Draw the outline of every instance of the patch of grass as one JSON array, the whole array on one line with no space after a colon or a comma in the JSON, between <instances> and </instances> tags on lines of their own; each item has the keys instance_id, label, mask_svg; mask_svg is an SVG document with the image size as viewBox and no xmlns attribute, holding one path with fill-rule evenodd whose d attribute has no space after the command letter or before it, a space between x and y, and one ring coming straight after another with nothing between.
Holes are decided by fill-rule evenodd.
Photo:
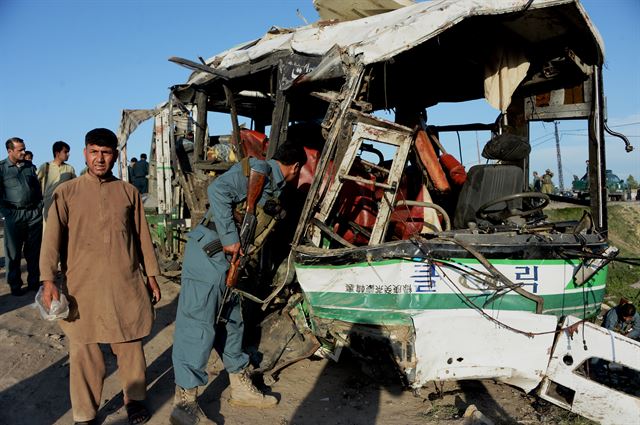
<instances>
[{"instance_id":1,"label":"patch of grass","mask_svg":"<svg viewBox=\"0 0 640 425\"><path fill-rule=\"evenodd\" d=\"M453 405L435 405L429 410L418 413L418 416L428 420L443 420L456 419L460 417L460 413L458 409Z\"/></svg>"},{"instance_id":2,"label":"patch of grass","mask_svg":"<svg viewBox=\"0 0 640 425\"><path fill-rule=\"evenodd\" d=\"M625 205L613 205L608 210L609 235L610 243L620 249L619 257L636 258L640 258L640 209ZM613 261L610 265L607 283L607 294L613 296L616 300L622 296L633 301L638 296L639 290L630 287L631 284L640 281L640 267Z\"/></svg>"},{"instance_id":3,"label":"patch of grass","mask_svg":"<svg viewBox=\"0 0 640 425\"><path fill-rule=\"evenodd\" d=\"M608 212L609 242L620 250L619 257L640 258L640 208L623 204L609 205ZM633 301L638 295L640 291L629 286L634 283L640 281L640 267L614 261L609 265L607 283L607 295L611 296L617 302L621 296ZM556 221L579 220L585 208L568 208L549 210L544 210L550 221Z\"/></svg>"},{"instance_id":4,"label":"patch of grass","mask_svg":"<svg viewBox=\"0 0 640 425\"><path fill-rule=\"evenodd\" d=\"M579 220L582 216L584 211L589 210L581 207L569 207L571 208L552 209L544 210L544 214L547 215L549 221L555 222L560 221Z\"/></svg>"}]
</instances>

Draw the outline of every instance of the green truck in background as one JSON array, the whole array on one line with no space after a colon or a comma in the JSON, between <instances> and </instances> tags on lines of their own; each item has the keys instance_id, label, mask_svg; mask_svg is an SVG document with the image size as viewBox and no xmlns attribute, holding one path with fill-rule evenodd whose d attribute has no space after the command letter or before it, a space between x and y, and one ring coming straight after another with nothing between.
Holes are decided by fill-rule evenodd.
<instances>
[{"instance_id":1,"label":"green truck in background","mask_svg":"<svg viewBox=\"0 0 640 425\"><path fill-rule=\"evenodd\" d=\"M628 188L627 183L612 172L612 170L606 170L605 176L606 180L607 196L609 201L623 201ZM574 179L572 183L572 191L578 199L585 199L589 198L589 181L588 176L586 173L580 180L574 174Z\"/></svg>"}]
</instances>

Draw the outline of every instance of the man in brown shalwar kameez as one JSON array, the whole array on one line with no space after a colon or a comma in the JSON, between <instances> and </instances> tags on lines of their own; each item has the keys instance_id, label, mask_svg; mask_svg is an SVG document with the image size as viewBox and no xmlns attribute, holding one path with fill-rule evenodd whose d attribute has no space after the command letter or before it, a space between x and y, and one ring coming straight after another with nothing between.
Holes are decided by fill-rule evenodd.
<instances>
[{"instance_id":1,"label":"man in brown shalwar kameez","mask_svg":"<svg viewBox=\"0 0 640 425\"><path fill-rule=\"evenodd\" d=\"M59 290L54 282L60 261L66 271L66 292L72 303L69 318L59 322L69 341L71 403L75 424L93 424L100 404L105 371L105 366L99 343L109 344L118 361L118 374L123 386L124 399L130 424L145 423L151 416L142 402L146 397L145 362L141 339L150 334L153 318L152 303L160 300L160 290L155 278L159 271L139 192L133 186L114 177L111 172L118 156L116 135L108 129L94 129L86 134L84 151L88 172L80 177L61 184L55 191L49 213L40 256L41 278L43 282L43 303L48 307L53 299L59 299Z\"/></svg>"}]
</instances>

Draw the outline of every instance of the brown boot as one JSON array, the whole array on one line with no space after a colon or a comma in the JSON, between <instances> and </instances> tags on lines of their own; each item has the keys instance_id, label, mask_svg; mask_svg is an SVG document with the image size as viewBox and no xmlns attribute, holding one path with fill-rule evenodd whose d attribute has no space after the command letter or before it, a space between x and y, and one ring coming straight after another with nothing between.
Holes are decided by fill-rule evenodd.
<instances>
[{"instance_id":1,"label":"brown boot","mask_svg":"<svg viewBox=\"0 0 640 425\"><path fill-rule=\"evenodd\" d=\"M176 385L176 390L174 400L174 407L170 417L170 423L173 425L215 425L215 422L208 419L197 403L197 396L198 388L186 389Z\"/></svg>"},{"instance_id":2,"label":"brown boot","mask_svg":"<svg viewBox=\"0 0 640 425\"><path fill-rule=\"evenodd\" d=\"M264 394L254 386L248 373L247 369L246 369L238 373L230 373L229 375L231 391L231 396L229 400L229 404L235 406L243 406L261 408L271 408L278 404L278 400L273 396Z\"/></svg>"}]
</instances>

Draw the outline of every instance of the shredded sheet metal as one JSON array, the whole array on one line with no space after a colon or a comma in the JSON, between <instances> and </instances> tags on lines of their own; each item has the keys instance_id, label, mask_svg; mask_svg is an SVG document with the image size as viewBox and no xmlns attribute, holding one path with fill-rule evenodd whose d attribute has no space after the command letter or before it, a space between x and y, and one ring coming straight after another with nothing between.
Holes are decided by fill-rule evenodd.
<instances>
[{"instance_id":1,"label":"shredded sheet metal","mask_svg":"<svg viewBox=\"0 0 640 425\"><path fill-rule=\"evenodd\" d=\"M521 10L527 5L527 0L434 0L418 3L385 13L356 20L332 24L316 23L293 30L274 28L261 39L248 42L221 53L206 62L219 70L228 69L253 62L279 51L287 51L310 55L323 55L336 45L353 57L358 57L363 64L369 64L387 60L436 36L464 19L472 16L505 14ZM585 23L589 27L600 50L604 50L602 39L577 0L536 0L529 6L530 10L566 4L575 4ZM189 82L199 82L212 76L195 73Z\"/></svg>"},{"instance_id":2,"label":"shredded sheet metal","mask_svg":"<svg viewBox=\"0 0 640 425\"><path fill-rule=\"evenodd\" d=\"M386 12L410 5L415 4L415 0L351 0L347 2L343 0L313 0L313 4L322 20L341 20L339 21L358 19L366 16L370 16Z\"/></svg>"},{"instance_id":3,"label":"shredded sheet metal","mask_svg":"<svg viewBox=\"0 0 640 425\"><path fill-rule=\"evenodd\" d=\"M624 424L638 424L640 416L640 398L631 394L616 390L615 373L631 375L630 370L634 371L636 377L640 370L640 342L634 340L589 322L581 322L573 316L568 316L562 325L565 330L559 336L551 356L545 378L539 392L542 398L552 403L605 425ZM599 382L589 378L587 374L598 375L598 366L606 377ZM606 362L610 362L609 366L599 365L597 359Z\"/></svg>"},{"instance_id":4,"label":"shredded sheet metal","mask_svg":"<svg viewBox=\"0 0 640 425\"><path fill-rule=\"evenodd\" d=\"M497 321L494 321L482 316L479 311L468 309L453 309L429 311L412 316L416 334L415 349L417 362L415 387L420 387L431 381L461 380L470 379L495 379L518 387L527 392L533 390L541 381L544 376L555 336L553 332L557 325L557 316L541 315L528 312L514 311L484 310ZM542 335L530 336L516 332L501 325L498 322L528 333L551 332Z\"/></svg>"}]
</instances>

